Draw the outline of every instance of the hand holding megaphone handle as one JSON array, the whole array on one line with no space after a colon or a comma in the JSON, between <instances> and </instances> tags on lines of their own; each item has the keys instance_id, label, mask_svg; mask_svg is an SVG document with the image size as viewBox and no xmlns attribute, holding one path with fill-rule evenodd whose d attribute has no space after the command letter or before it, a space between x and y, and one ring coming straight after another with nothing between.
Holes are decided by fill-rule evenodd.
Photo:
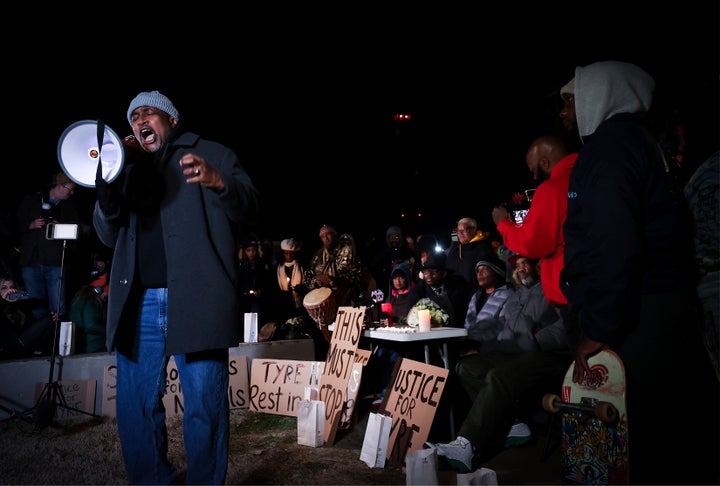
<instances>
[{"instance_id":1,"label":"hand holding megaphone handle","mask_svg":"<svg viewBox=\"0 0 720 486\"><path fill-rule=\"evenodd\" d=\"M97 199L102 210L107 215L113 215L117 213L119 208L119 195L116 190L114 190L113 185L105 181L102 174L102 161L99 159L96 174L95 184L97 195Z\"/></svg>"}]
</instances>

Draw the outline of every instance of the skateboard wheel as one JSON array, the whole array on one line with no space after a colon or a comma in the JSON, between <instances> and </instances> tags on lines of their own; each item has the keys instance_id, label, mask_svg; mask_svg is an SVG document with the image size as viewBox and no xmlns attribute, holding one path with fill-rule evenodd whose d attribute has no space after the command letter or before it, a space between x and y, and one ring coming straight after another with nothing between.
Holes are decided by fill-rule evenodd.
<instances>
[{"instance_id":1,"label":"skateboard wheel","mask_svg":"<svg viewBox=\"0 0 720 486\"><path fill-rule=\"evenodd\" d=\"M560 412L560 407L556 406L556 402L560 402L561 398L556 394L545 394L542 400L542 405L545 410L554 413Z\"/></svg>"},{"instance_id":2,"label":"skateboard wheel","mask_svg":"<svg viewBox=\"0 0 720 486\"><path fill-rule=\"evenodd\" d=\"M612 403L601 401L596 404L594 411L597 418L602 421L608 424L613 424L617 422L619 418L617 409Z\"/></svg>"}]
</instances>

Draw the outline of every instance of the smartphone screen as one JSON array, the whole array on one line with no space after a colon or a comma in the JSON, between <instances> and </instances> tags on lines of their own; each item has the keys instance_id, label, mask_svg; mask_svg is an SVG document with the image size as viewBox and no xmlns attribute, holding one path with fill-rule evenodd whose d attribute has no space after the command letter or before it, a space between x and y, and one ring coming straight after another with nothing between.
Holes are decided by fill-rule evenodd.
<instances>
[{"instance_id":1,"label":"smartphone screen","mask_svg":"<svg viewBox=\"0 0 720 486\"><path fill-rule=\"evenodd\" d=\"M530 209L525 209L521 210L516 210L512 211L513 219L516 224L522 224L529 210Z\"/></svg>"}]
</instances>

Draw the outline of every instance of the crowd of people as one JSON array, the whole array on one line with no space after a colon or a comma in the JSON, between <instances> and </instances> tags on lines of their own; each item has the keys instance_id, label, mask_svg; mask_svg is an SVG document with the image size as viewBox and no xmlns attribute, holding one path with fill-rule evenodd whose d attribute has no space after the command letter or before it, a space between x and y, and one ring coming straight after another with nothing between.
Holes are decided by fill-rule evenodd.
<instances>
[{"instance_id":1,"label":"crowd of people","mask_svg":"<svg viewBox=\"0 0 720 486\"><path fill-rule=\"evenodd\" d=\"M442 325L468 329L468 337L452 343L451 371L461 386L451 389L462 419L457 438L449 443L427 443L460 472L469 472L506 445L522 426L522 407L552 386L558 388L568 364L575 363L575 382L583 379L589 357L603 349L616 350L626 366L633 450L632 482L685 482L681 469L695 463L709 482L717 479L712 468L718 449L718 436L700 453L688 446L703 436L685 427L661 428L660 396L668 396L668 383L685 383L690 375L708 408L710 425L717 431L718 369L718 189L716 152L683 192L677 191L662 149L642 120L653 100L654 80L636 65L608 60L577 68L573 79L559 90L563 105L559 114L568 133L580 138L579 151L568 149L565 136L542 134L529 145L525 163L538 184L524 221L515 221L505 207L488 208L495 227L479 229L476 216L450 221L458 238L446 249L437 249L433 234L407 235L399 224L389 224L379 246L355 240L351 221L321 225L314 243L290 234L276 244L248 230L259 218L257 190L234 153L185 129L174 103L157 91L139 93L126 110L134 134L123 141L130 158L119 181L106 182L99 168L92 228L79 225L79 240L93 233L113 252L110 258L78 257L78 242L45 238L47 223L80 223L71 199L76 185L60 171L44 193L30 195L18 208L19 256L2 270L2 358L45 354L52 345L47 335L53 321L69 318L82 327L80 352L116 351L118 367L117 418L126 466L132 483L172 483L180 472L167 461L161 377L169 356L175 356L185 394L187 482L222 484L228 460L227 349L243 341L243 313L257 313L259 327L272 322L275 332L265 339L282 338L290 326L316 342L316 359L324 359L334 310L340 306L367 306L367 323L378 321L380 303L392 303L391 322L403 326L416 302L431 301L447 316ZM412 356L410 349L383 348L372 357L367 378L375 392L381 393L399 356ZM85 273L81 261L93 262L86 281L72 288L69 273ZM670 472L657 464L679 466Z\"/></svg>"}]
</instances>

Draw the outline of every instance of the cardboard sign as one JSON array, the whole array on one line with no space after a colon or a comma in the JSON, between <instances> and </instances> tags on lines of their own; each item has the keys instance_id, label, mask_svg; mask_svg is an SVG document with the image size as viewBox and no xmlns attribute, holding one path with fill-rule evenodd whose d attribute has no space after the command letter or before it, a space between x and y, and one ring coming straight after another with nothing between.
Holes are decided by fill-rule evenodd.
<instances>
[{"instance_id":1,"label":"cardboard sign","mask_svg":"<svg viewBox=\"0 0 720 486\"><path fill-rule=\"evenodd\" d=\"M368 362L372 351L363 349L356 349L355 361L350 379L348 383L347 396L345 404L338 428L341 429L350 429L352 425L353 416L360 388L363 368Z\"/></svg>"},{"instance_id":2,"label":"cardboard sign","mask_svg":"<svg viewBox=\"0 0 720 486\"><path fill-rule=\"evenodd\" d=\"M249 407L248 396L248 374L247 357L242 355L229 357L228 363L229 375L229 385L228 389L229 405L230 410ZM182 389L177 368L173 357L171 357L167 366L166 393L163 398L167 416L171 416L183 413L184 409ZM116 364L105 367L102 406L102 415L116 416L116 392L117 370Z\"/></svg>"},{"instance_id":3,"label":"cardboard sign","mask_svg":"<svg viewBox=\"0 0 720 486\"><path fill-rule=\"evenodd\" d=\"M297 408L300 401L304 399L320 399L319 388L325 365L324 361L300 361L277 359L253 359L251 369L249 400L249 407L251 411L289 416L297 416ZM353 363L353 367L345 395L346 399L343 405L339 428L350 428L361 381L362 369L362 363ZM315 397L310 391L317 394Z\"/></svg>"},{"instance_id":4,"label":"cardboard sign","mask_svg":"<svg viewBox=\"0 0 720 486\"><path fill-rule=\"evenodd\" d=\"M346 430L352 428L352 421L358 394L360 388L362 372L362 364L359 362L354 362L346 393L346 399L342 411L338 425L338 429Z\"/></svg>"},{"instance_id":5,"label":"cardboard sign","mask_svg":"<svg viewBox=\"0 0 720 486\"><path fill-rule=\"evenodd\" d=\"M249 407L251 411L291 416L297 416L297 403L305 397L305 387L319 387L325 363L321 361L301 361L265 358L257 358L252 360L249 395Z\"/></svg>"},{"instance_id":6,"label":"cardboard sign","mask_svg":"<svg viewBox=\"0 0 720 486\"><path fill-rule=\"evenodd\" d=\"M60 419L85 415L81 411L91 414L95 414L95 397L97 384L97 380L82 380L78 381L64 380L53 384L60 387L60 390L44 390L46 383L36 383L35 388L35 402L36 404L41 394L45 391L45 397L55 399L55 393L61 393L68 408L61 406L56 407L55 418Z\"/></svg>"},{"instance_id":7,"label":"cardboard sign","mask_svg":"<svg viewBox=\"0 0 720 486\"><path fill-rule=\"evenodd\" d=\"M372 354L372 350L362 349L358 349L356 350L355 361L356 363L360 363L363 367L367 365Z\"/></svg>"},{"instance_id":8,"label":"cardboard sign","mask_svg":"<svg viewBox=\"0 0 720 486\"><path fill-rule=\"evenodd\" d=\"M334 444L336 433L343 415L347 415L345 408L348 397L347 393L354 368L357 347L362 335L365 307L358 307L340 306L338 311L320 385L320 399L325 402L326 413L325 436L325 443Z\"/></svg>"},{"instance_id":9,"label":"cardboard sign","mask_svg":"<svg viewBox=\"0 0 720 486\"><path fill-rule=\"evenodd\" d=\"M405 463L405 457L408 452L422 449L427 438L448 377L449 370L417 361L404 358L400 358L397 363L384 401L385 411L392 416L392 427L387 452L390 465L402 467Z\"/></svg>"}]
</instances>

